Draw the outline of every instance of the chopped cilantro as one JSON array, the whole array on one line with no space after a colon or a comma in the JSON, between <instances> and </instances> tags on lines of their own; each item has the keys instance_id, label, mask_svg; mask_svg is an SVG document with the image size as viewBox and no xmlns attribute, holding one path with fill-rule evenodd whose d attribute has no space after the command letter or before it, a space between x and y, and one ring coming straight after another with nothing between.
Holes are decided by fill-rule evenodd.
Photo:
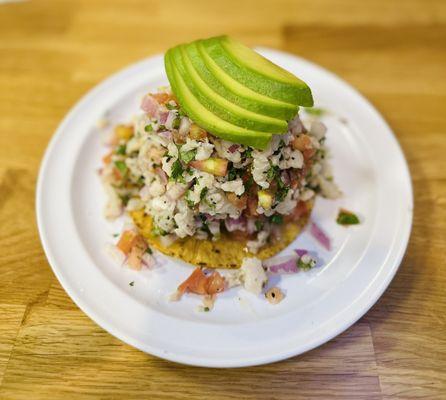
<instances>
[{"instance_id":1,"label":"chopped cilantro","mask_svg":"<svg viewBox=\"0 0 446 400\"><path fill-rule=\"evenodd\" d=\"M336 222L341 225L355 225L360 223L360 221L358 217L353 213L344 209L340 209Z\"/></svg>"},{"instance_id":2,"label":"chopped cilantro","mask_svg":"<svg viewBox=\"0 0 446 400\"><path fill-rule=\"evenodd\" d=\"M124 206L126 206L128 203L130 199L130 196L128 195L124 195L119 197L121 198L121 199Z\"/></svg>"},{"instance_id":3,"label":"chopped cilantro","mask_svg":"<svg viewBox=\"0 0 446 400\"><path fill-rule=\"evenodd\" d=\"M133 287L134 285L134 281L133 281L129 283L129 286Z\"/></svg>"},{"instance_id":4,"label":"chopped cilantro","mask_svg":"<svg viewBox=\"0 0 446 400\"><path fill-rule=\"evenodd\" d=\"M187 205L189 208L193 208L195 205L193 201L188 198L188 196L185 196L185 200Z\"/></svg>"},{"instance_id":5,"label":"chopped cilantro","mask_svg":"<svg viewBox=\"0 0 446 400\"><path fill-rule=\"evenodd\" d=\"M279 174L278 173L275 177L275 180L278 188L275 194L275 200L278 202L280 202L284 200L287 195L290 188L282 181Z\"/></svg>"},{"instance_id":6,"label":"chopped cilantro","mask_svg":"<svg viewBox=\"0 0 446 400\"><path fill-rule=\"evenodd\" d=\"M175 180L179 180L183 172L183 167L179 159L178 159L173 163L171 171L171 178Z\"/></svg>"},{"instance_id":7,"label":"chopped cilantro","mask_svg":"<svg viewBox=\"0 0 446 400\"><path fill-rule=\"evenodd\" d=\"M155 225L153 225L152 228L151 232L152 236L163 236L167 235L167 232L163 231L162 229Z\"/></svg>"},{"instance_id":8,"label":"chopped cilantro","mask_svg":"<svg viewBox=\"0 0 446 400\"><path fill-rule=\"evenodd\" d=\"M304 262L301 256L297 261L297 266L302 270L309 270L313 268L316 264L316 260L315 260L312 258L310 258L308 262Z\"/></svg>"},{"instance_id":9,"label":"chopped cilantro","mask_svg":"<svg viewBox=\"0 0 446 400\"><path fill-rule=\"evenodd\" d=\"M244 182L245 187L245 191L249 191L252 186L254 183L254 181L252 176L251 174L245 183Z\"/></svg>"},{"instance_id":10,"label":"chopped cilantro","mask_svg":"<svg viewBox=\"0 0 446 400\"><path fill-rule=\"evenodd\" d=\"M200 193L200 200L203 200L205 197L208 191L208 188L206 187L204 187Z\"/></svg>"},{"instance_id":11,"label":"chopped cilantro","mask_svg":"<svg viewBox=\"0 0 446 400\"><path fill-rule=\"evenodd\" d=\"M126 151L126 145L120 145L116 150L116 154L123 155L125 155Z\"/></svg>"},{"instance_id":12,"label":"chopped cilantro","mask_svg":"<svg viewBox=\"0 0 446 400\"><path fill-rule=\"evenodd\" d=\"M252 155L252 151L253 149L248 147L243 154L244 154L245 158L250 158Z\"/></svg>"},{"instance_id":13,"label":"chopped cilantro","mask_svg":"<svg viewBox=\"0 0 446 400\"><path fill-rule=\"evenodd\" d=\"M137 184L142 185L144 185L145 181L145 180L144 176L140 176L138 179Z\"/></svg>"},{"instance_id":14,"label":"chopped cilantro","mask_svg":"<svg viewBox=\"0 0 446 400\"><path fill-rule=\"evenodd\" d=\"M315 107L307 108L306 106L304 109L306 113L311 114L309 115L321 116L325 114L326 112L326 110L321 108Z\"/></svg>"},{"instance_id":15,"label":"chopped cilantro","mask_svg":"<svg viewBox=\"0 0 446 400\"><path fill-rule=\"evenodd\" d=\"M180 127L181 119L177 117L178 118L175 118L172 124L172 126L174 129L178 129Z\"/></svg>"},{"instance_id":16,"label":"chopped cilantro","mask_svg":"<svg viewBox=\"0 0 446 400\"><path fill-rule=\"evenodd\" d=\"M153 252L151 248L149 247L147 247L146 252L146 253L151 254L153 254Z\"/></svg>"},{"instance_id":17,"label":"chopped cilantro","mask_svg":"<svg viewBox=\"0 0 446 400\"><path fill-rule=\"evenodd\" d=\"M231 164L233 163L231 163L228 169L228 181L231 181L236 179L238 174L238 170Z\"/></svg>"},{"instance_id":18,"label":"chopped cilantro","mask_svg":"<svg viewBox=\"0 0 446 400\"><path fill-rule=\"evenodd\" d=\"M278 166L271 166L267 172L267 179L270 181L274 179L279 174L280 170Z\"/></svg>"},{"instance_id":19,"label":"chopped cilantro","mask_svg":"<svg viewBox=\"0 0 446 400\"><path fill-rule=\"evenodd\" d=\"M257 231L261 231L264 225L264 223L260 220L256 220L255 222L255 226Z\"/></svg>"},{"instance_id":20,"label":"chopped cilantro","mask_svg":"<svg viewBox=\"0 0 446 400\"><path fill-rule=\"evenodd\" d=\"M275 214L277 215L274 215L270 217L270 221L275 224L278 224L279 225L283 223L283 217L281 215Z\"/></svg>"},{"instance_id":21,"label":"chopped cilantro","mask_svg":"<svg viewBox=\"0 0 446 400\"><path fill-rule=\"evenodd\" d=\"M210 308L206 306L206 307L203 308L204 313L205 312L209 312L210 310Z\"/></svg>"},{"instance_id":22,"label":"chopped cilantro","mask_svg":"<svg viewBox=\"0 0 446 400\"><path fill-rule=\"evenodd\" d=\"M278 202L280 202L284 200L288 193L289 189L288 187L284 186L280 187L279 187L275 194L275 200Z\"/></svg>"},{"instance_id":23,"label":"chopped cilantro","mask_svg":"<svg viewBox=\"0 0 446 400\"><path fill-rule=\"evenodd\" d=\"M320 157L322 159L324 159L326 156L326 150L322 148L316 151L316 155Z\"/></svg>"},{"instance_id":24,"label":"chopped cilantro","mask_svg":"<svg viewBox=\"0 0 446 400\"><path fill-rule=\"evenodd\" d=\"M153 131L153 127L150 123L149 125L146 125L144 129L146 133L147 132L151 132Z\"/></svg>"},{"instance_id":25,"label":"chopped cilantro","mask_svg":"<svg viewBox=\"0 0 446 400\"><path fill-rule=\"evenodd\" d=\"M202 227L201 229L205 232L211 235L211 233L207 223L207 219L205 215L201 213L200 212L199 216L202 223Z\"/></svg>"},{"instance_id":26,"label":"chopped cilantro","mask_svg":"<svg viewBox=\"0 0 446 400\"><path fill-rule=\"evenodd\" d=\"M166 129L165 125L161 124L160 124L158 128L158 131L165 131Z\"/></svg>"},{"instance_id":27,"label":"chopped cilantro","mask_svg":"<svg viewBox=\"0 0 446 400\"><path fill-rule=\"evenodd\" d=\"M196 148L192 150L188 151L180 151L180 157L182 161L186 164L187 164L193 160L194 160L195 157L197 152Z\"/></svg>"},{"instance_id":28,"label":"chopped cilantro","mask_svg":"<svg viewBox=\"0 0 446 400\"><path fill-rule=\"evenodd\" d=\"M166 103L165 105L168 110L172 110L176 108L177 106L176 104Z\"/></svg>"},{"instance_id":29,"label":"chopped cilantro","mask_svg":"<svg viewBox=\"0 0 446 400\"><path fill-rule=\"evenodd\" d=\"M119 233L115 233L114 232L113 237L115 237L115 238L119 236Z\"/></svg>"},{"instance_id":30,"label":"chopped cilantro","mask_svg":"<svg viewBox=\"0 0 446 400\"><path fill-rule=\"evenodd\" d=\"M127 167L125 163L126 162L120 161L115 161L114 163L117 169L123 174L125 174L126 173L128 168Z\"/></svg>"}]
</instances>

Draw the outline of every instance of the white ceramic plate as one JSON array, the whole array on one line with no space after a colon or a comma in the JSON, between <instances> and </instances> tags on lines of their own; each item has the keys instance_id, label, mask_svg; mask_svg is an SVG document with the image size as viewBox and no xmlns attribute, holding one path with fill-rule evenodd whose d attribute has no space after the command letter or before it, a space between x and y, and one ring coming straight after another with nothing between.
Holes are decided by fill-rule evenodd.
<instances>
[{"instance_id":1,"label":"white ceramic plate","mask_svg":"<svg viewBox=\"0 0 446 400\"><path fill-rule=\"evenodd\" d=\"M313 90L316 104L328 109L333 113L324 118L328 128L328 144L332 152L335 177L345 196L336 202L318 199L312 217L332 238L333 251L325 252L308 233L303 233L284 253L288 253L296 246L316 251L322 260L322 265L307 273L285 276L276 283L286 292L286 299L277 305L271 305L261 298L236 288L220 295L213 311L208 313L197 312L198 296L188 295L180 302L169 302L168 297L191 272L190 266L176 260L164 258L164 265L153 271L135 272L115 264L104 251L105 244L113 241L112 234L119 231L119 222L112 226L104 220L102 212L104 197L97 173L104 151L95 124L107 112L112 122L127 121L138 111L140 98L149 90L167 83L161 56L155 56L134 65L109 78L91 91L75 106L60 125L47 150L40 172L37 189L37 219L42 243L54 272L69 295L86 314L110 333L140 350L170 360L191 365L221 367L237 367L267 363L297 355L322 344L342 332L361 317L379 298L396 272L406 248L412 221L412 192L409 172L402 152L389 127L374 108L353 88L329 72L300 58L278 51L260 48L262 54L305 80ZM340 206L359 212L362 222L359 226L344 228L334 222Z\"/></svg>"}]
</instances>

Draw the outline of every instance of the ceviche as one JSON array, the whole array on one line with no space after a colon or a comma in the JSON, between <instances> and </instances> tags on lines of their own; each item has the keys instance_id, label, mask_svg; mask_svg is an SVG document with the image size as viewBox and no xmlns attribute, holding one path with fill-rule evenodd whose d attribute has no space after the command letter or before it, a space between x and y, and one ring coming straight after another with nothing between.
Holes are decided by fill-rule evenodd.
<instances>
[{"instance_id":1,"label":"ceviche","mask_svg":"<svg viewBox=\"0 0 446 400\"><path fill-rule=\"evenodd\" d=\"M105 217L112 220L125 215L129 217L112 251L119 260L132 268L152 267L155 263L154 251L182 259L196 266L187 280L180 284L170 299L179 300L187 291L204 296L203 311L210 310L217 294L233 286L242 285L251 292L264 295L271 304L278 304L285 296L277 286L266 290L269 275L294 273L314 268L317 258L304 249L294 249L292 256L273 257L290 244L308 222L316 195L334 199L341 194L334 182L328 159L328 150L325 143L326 128L317 115L306 113L303 119L298 115L299 106L312 107L311 91L305 83L232 39L225 36L178 46L166 53L166 70L171 86L151 91L142 98L140 110L131 121L112 127L105 140L107 151L103 158L100 175L107 197ZM324 247L330 247L329 240L319 227L310 222L310 231ZM340 220L357 221L346 210Z\"/></svg>"}]
</instances>

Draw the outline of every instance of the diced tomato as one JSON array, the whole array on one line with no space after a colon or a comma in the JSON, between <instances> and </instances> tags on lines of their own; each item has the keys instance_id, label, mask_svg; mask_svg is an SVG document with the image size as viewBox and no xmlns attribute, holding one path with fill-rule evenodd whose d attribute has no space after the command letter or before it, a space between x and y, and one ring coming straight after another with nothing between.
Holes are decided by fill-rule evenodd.
<instances>
[{"instance_id":1,"label":"diced tomato","mask_svg":"<svg viewBox=\"0 0 446 400\"><path fill-rule=\"evenodd\" d=\"M226 287L226 282L224 278L216 271L212 272L209 276L206 276L200 268L196 268L188 278L181 284L179 286L177 290L179 296L187 292L189 292L201 295L212 295L224 291Z\"/></svg>"},{"instance_id":2,"label":"diced tomato","mask_svg":"<svg viewBox=\"0 0 446 400\"><path fill-rule=\"evenodd\" d=\"M298 188L299 184L300 176L298 172L294 169L293 169L289 171L290 185L293 190L294 190Z\"/></svg>"},{"instance_id":3,"label":"diced tomato","mask_svg":"<svg viewBox=\"0 0 446 400\"><path fill-rule=\"evenodd\" d=\"M186 292L190 292L203 295L206 294L207 278L206 276L200 268L196 268L192 273L183 283L178 286L178 293L183 294Z\"/></svg>"},{"instance_id":4,"label":"diced tomato","mask_svg":"<svg viewBox=\"0 0 446 400\"><path fill-rule=\"evenodd\" d=\"M186 136L185 134L181 134L178 130L174 130L173 133L173 137L175 144L184 144L186 141Z\"/></svg>"},{"instance_id":5,"label":"diced tomato","mask_svg":"<svg viewBox=\"0 0 446 400\"><path fill-rule=\"evenodd\" d=\"M305 149L302 153L305 161L307 161L311 159L315 154L316 153L316 149L312 148L310 149Z\"/></svg>"},{"instance_id":6,"label":"diced tomato","mask_svg":"<svg viewBox=\"0 0 446 400\"><path fill-rule=\"evenodd\" d=\"M276 193L278 186L278 185L276 180L272 180L270 183L269 190L272 193Z\"/></svg>"},{"instance_id":7,"label":"diced tomato","mask_svg":"<svg viewBox=\"0 0 446 400\"><path fill-rule=\"evenodd\" d=\"M132 230L127 230L122 233L122 234L117 244L117 246L125 255L129 254L137 239L138 235L138 233Z\"/></svg>"},{"instance_id":8,"label":"diced tomato","mask_svg":"<svg viewBox=\"0 0 446 400\"><path fill-rule=\"evenodd\" d=\"M258 199L256 194L250 194L248 197L247 203L248 215L251 216L258 216L257 209L258 203Z\"/></svg>"},{"instance_id":9,"label":"diced tomato","mask_svg":"<svg viewBox=\"0 0 446 400\"><path fill-rule=\"evenodd\" d=\"M189 135L190 138L196 140L204 140L208 135L206 131L195 124L191 124L188 135Z\"/></svg>"},{"instance_id":10,"label":"diced tomato","mask_svg":"<svg viewBox=\"0 0 446 400\"><path fill-rule=\"evenodd\" d=\"M226 282L224 278L219 273L215 271L208 277L207 290L207 294L212 295L219 293L224 291L226 287Z\"/></svg>"},{"instance_id":11,"label":"diced tomato","mask_svg":"<svg viewBox=\"0 0 446 400\"><path fill-rule=\"evenodd\" d=\"M102 158L103 163L106 165L110 163L112 159L113 151L110 151L109 153Z\"/></svg>"},{"instance_id":12,"label":"diced tomato","mask_svg":"<svg viewBox=\"0 0 446 400\"><path fill-rule=\"evenodd\" d=\"M313 147L312 144L311 137L305 134L301 134L293 139L292 143L292 147L296 150L296 149L302 152L306 150L306 149L310 149Z\"/></svg>"},{"instance_id":13,"label":"diced tomato","mask_svg":"<svg viewBox=\"0 0 446 400\"><path fill-rule=\"evenodd\" d=\"M116 168L113 168L112 173L113 173L113 177L115 181L116 182L120 182L122 179L122 175L120 171Z\"/></svg>"},{"instance_id":14,"label":"diced tomato","mask_svg":"<svg viewBox=\"0 0 446 400\"><path fill-rule=\"evenodd\" d=\"M119 142L120 138L117 136L115 131L112 132L114 133L111 133L108 139L106 144L113 147L119 144Z\"/></svg>"},{"instance_id":15,"label":"diced tomato","mask_svg":"<svg viewBox=\"0 0 446 400\"><path fill-rule=\"evenodd\" d=\"M127 262L128 266L132 268L137 270L141 269L142 263L142 258L144 254L147 249L147 244L141 235L137 235L137 236L133 242L134 242L129 255Z\"/></svg>"},{"instance_id":16,"label":"diced tomato","mask_svg":"<svg viewBox=\"0 0 446 400\"><path fill-rule=\"evenodd\" d=\"M245 171L241 177L243 182L244 183L246 184L249 180L251 177L251 176L250 172L246 171Z\"/></svg>"},{"instance_id":17,"label":"diced tomato","mask_svg":"<svg viewBox=\"0 0 446 400\"><path fill-rule=\"evenodd\" d=\"M160 104L164 104L173 99L171 95L170 94L161 92L162 93L158 93L152 94L150 95Z\"/></svg>"},{"instance_id":18,"label":"diced tomato","mask_svg":"<svg viewBox=\"0 0 446 400\"><path fill-rule=\"evenodd\" d=\"M246 207L248 198L246 194L241 195L243 196L238 197L235 193L231 192L227 192L226 196L229 202L237 208L239 209L243 209Z\"/></svg>"}]
</instances>

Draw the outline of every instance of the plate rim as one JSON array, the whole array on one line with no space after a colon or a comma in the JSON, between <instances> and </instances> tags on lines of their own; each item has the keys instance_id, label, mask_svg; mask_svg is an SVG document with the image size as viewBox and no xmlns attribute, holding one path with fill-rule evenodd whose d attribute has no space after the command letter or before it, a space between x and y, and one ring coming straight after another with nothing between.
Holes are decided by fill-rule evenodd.
<instances>
[{"instance_id":1,"label":"plate rim","mask_svg":"<svg viewBox=\"0 0 446 400\"><path fill-rule=\"evenodd\" d=\"M282 352L274 355L254 357L236 362L232 359L228 360L219 359L215 360L203 359L176 353L166 352L121 333L105 319L88 306L86 301L77 295L58 267L47 236L45 232L42 207L42 199L44 188L44 173L54 148L65 127L82 106L93 97L103 88L109 86L111 82L119 77L123 77L149 61L162 57L162 54L156 54L134 63L114 73L91 88L73 105L60 123L47 145L44 155L40 164L36 187L36 200L35 207L38 231L42 246L50 266L64 290L79 308L91 319L110 334L142 351L170 361L195 366L223 368L229 367L233 368L260 365L274 362L305 353L331 340L349 328L371 309L389 286L400 266L403 258L407 250L413 222L413 187L409 167L402 148L390 126L381 114L366 97L346 81L327 69L294 54L265 47L256 47L260 52L264 51L292 58L339 81L363 101L386 128L401 157L404 176L409 195L408 203L411 211L406 215L406 226L404 236L399 238L398 249L390 270L370 297L366 307L361 308L342 324L338 324L335 329L331 329L328 334L323 335L317 340L307 342L305 346L301 345L299 350L295 349Z\"/></svg>"}]
</instances>

